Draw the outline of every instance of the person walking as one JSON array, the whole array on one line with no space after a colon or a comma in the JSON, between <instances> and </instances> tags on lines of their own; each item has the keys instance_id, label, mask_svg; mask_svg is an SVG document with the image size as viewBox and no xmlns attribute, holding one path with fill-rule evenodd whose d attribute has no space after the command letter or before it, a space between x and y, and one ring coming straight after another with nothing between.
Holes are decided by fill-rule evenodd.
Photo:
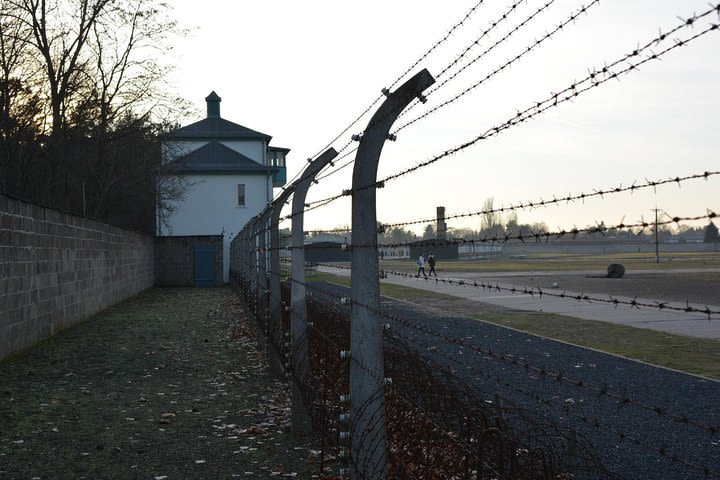
<instances>
[{"instance_id":1,"label":"person walking","mask_svg":"<svg viewBox=\"0 0 720 480\"><path fill-rule=\"evenodd\" d=\"M428 258L427 262L430 267L430 272L429 270L428 276L435 275L437 278L437 274L435 270L435 266L436 262L435 260L434 253L431 253Z\"/></svg>"},{"instance_id":2,"label":"person walking","mask_svg":"<svg viewBox=\"0 0 720 480\"><path fill-rule=\"evenodd\" d=\"M417 262L419 267L417 275L419 278L421 271L424 278L426 275L424 270L425 260L423 254L421 252Z\"/></svg>"}]
</instances>

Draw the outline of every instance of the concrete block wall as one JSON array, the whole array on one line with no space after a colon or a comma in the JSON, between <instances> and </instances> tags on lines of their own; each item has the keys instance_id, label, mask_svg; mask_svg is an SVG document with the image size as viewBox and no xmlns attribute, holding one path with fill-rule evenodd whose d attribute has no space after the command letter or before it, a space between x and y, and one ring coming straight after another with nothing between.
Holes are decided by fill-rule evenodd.
<instances>
[{"instance_id":1,"label":"concrete block wall","mask_svg":"<svg viewBox=\"0 0 720 480\"><path fill-rule=\"evenodd\" d=\"M215 247L215 286L223 286L223 235L198 235L194 236L161 236L155 237L155 286L194 286L194 262L193 251L195 246L204 245L211 245Z\"/></svg>"},{"instance_id":2,"label":"concrete block wall","mask_svg":"<svg viewBox=\"0 0 720 480\"><path fill-rule=\"evenodd\" d=\"M153 286L154 282L154 246L152 237L0 195L0 360L31 346L35 343L118 302Z\"/></svg>"}]
</instances>

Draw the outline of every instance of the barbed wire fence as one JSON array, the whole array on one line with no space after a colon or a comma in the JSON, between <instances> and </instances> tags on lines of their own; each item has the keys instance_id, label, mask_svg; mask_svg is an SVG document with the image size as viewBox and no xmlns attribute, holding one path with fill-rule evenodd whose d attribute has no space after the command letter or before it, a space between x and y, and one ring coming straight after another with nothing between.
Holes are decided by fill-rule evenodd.
<instances>
[{"instance_id":1,"label":"barbed wire fence","mask_svg":"<svg viewBox=\"0 0 720 480\"><path fill-rule=\"evenodd\" d=\"M438 76L446 78L429 90L436 80L425 69L391 91L471 17L484 3L480 0L472 8L329 143L309 159L307 168L290 180L283 192L237 234L231 245L231 282L253 313L261 345L267 353L274 374L293 383L293 433L317 432L321 445L317 463L323 478L382 479L510 479L611 478L586 431L607 433L673 465L706 478L720 478L720 461L687 456L670 445L662 445L544 390L513 381L514 374L539 379L544 386L553 385L591 395L594 401L629 409L669 426L680 426L713 437L720 433L720 426L666 406L656 405L524 358L429 326L380 302L379 281L389 275L407 278L409 273L379 269L378 249L410 246L410 242L380 243L375 204L377 189L526 122L612 80L618 80L645 65L720 29L711 19L720 15L720 4L713 4L603 66L588 69L587 75L456 146L378 180L377 167L383 143L464 96L532 52L586 14L599 0L580 7L540 38L466 88L390 132L396 119L424 104L427 96L445 87L553 5L554 0L543 3L482 52L469 59L469 54L490 31L516 14L523 1L516 1L443 68ZM352 199L352 227L312 232L349 233L352 240L342 247L351 259L351 267L305 261L303 215L347 196ZM619 307L699 314L713 321L720 313L710 306L619 298L438 277L428 280L460 289L479 289ZM551 239L634 229L640 231L718 217L711 205L706 211L659 221L620 222L608 227L604 222L591 227L498 234L477 239L436 240L429 244L436 247L510 242L547 242ZM700 180L710 181L719 171L708 171L541 199L516 202L508 206L451 214L445 218L460 218L561 205ZM332 196L305 203L309 187L354 163L353 185ZM307 270L320 266L350 269L350 290L306 280ZM331 147L385 98L363 132L352 136L338 151ZM547 412L558 412L585 425L589 430L570 427ZM383 225L381 229L425 223L431 219L410 219ZM292 221L292 235L279 236L279 225L286 220ZM282 208L293 197L292 214L281 216ZM471 381L459 372L468 372L481 382Z\"/></svg>"}]
</instances>

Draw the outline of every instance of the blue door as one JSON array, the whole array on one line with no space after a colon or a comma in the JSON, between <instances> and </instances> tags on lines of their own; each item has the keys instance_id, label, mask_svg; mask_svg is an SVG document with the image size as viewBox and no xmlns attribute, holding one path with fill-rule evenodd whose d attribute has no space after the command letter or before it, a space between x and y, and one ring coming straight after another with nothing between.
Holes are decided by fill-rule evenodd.
<instances>
[{"instance_id":1,"label":"blue door","mask_svg":"<svg viewBox=\"0 0 720 480\"><path fill-rule=\"evenodd\" d=\"M194 271L193 278L195 287L211 287L215 286L215 247L211 245L198 245L194 247L193 253Z\"/></svg>"}]
</instances>

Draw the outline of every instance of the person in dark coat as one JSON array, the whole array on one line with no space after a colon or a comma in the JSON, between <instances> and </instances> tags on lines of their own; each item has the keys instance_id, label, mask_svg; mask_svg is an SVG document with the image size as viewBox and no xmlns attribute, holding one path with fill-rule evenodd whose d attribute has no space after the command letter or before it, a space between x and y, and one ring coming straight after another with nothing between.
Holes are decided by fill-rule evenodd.
<instances>
[{"instance_id":1,"label":"person in dark coat","mask_svg":"<svg viewBox=\"0 0 720 480\"><path fill-rule=\"evenodd\" d=\"M430 267L430 269L428 275L429 276L434 274L437 278L437 274L435 270L435 266L436 262L435 260L434 253L431 253L428 258L427 262Z\"/></svg>"}]
</instances>

